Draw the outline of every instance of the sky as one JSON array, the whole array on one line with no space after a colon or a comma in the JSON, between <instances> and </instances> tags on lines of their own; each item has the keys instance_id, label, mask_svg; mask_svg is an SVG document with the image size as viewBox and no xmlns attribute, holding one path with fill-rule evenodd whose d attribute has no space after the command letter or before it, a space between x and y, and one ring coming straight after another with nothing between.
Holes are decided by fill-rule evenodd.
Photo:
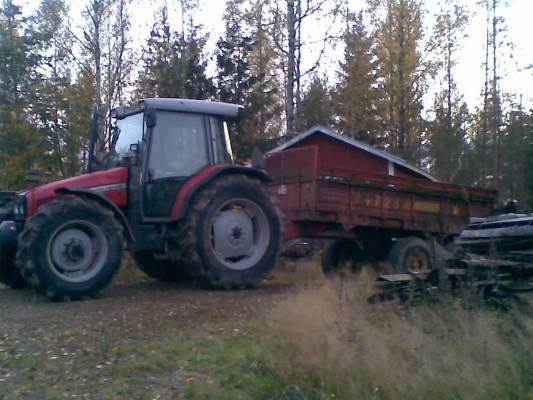
<instances>
[{"instance_id":1,"label":"sky","mask_svg":"<svg viewBox=\"0 0 533 400\"><path fill-rule=\"evenodd\" d=\"M504 92L516 93L518 101L521 94L524 105L533 107L533 24L531 20L533 13L533 0L507 0L507 5L500 8L507 27L506 40L514 45L512 60L503 55L499 58L507 59L500 67L500 85ZM482 62L484 58L484 11L476 5L476 0L465 0L459 3L467 7L470 13L470 21L465 31L467 35L457 57L458 61L454 73L457 85L471 109L480 104L484 77ZM153 23L153 15L164 0L133 0L131 7L132 15L132 33L136 49L140 51ZM201 8L197 18L198 22L204 25L204 32L211 34L207 51L214 51L216 40L224 31L223 17L225 6L225 0L200 0ZM337 63L342 56L342 44L335 47L329 47L322 62L321 73L327 75L334 82ZM317 21L311 21L304 30L304 36L310 43L322 37L328 25ZM81 11L85 4L85 0L70 0L71 13L74 24L80 26L83 22ZM304 68L313 64L320 49L317 45L309 45L303 55ZM177 1L167 0L170 13L170 19L176 29L179 25L180 14ZM425 0L425 7L428 13L425 21L432 22L431 16L440 10L440 0ZM24 6L24 10L29 13L38 6L39 0L20 0L15 2ZM364 6L364 0L348 0L351 11L361 10ZM433 83L429 96L437 90L437 86Z\"/></svg>"}]
</instances>

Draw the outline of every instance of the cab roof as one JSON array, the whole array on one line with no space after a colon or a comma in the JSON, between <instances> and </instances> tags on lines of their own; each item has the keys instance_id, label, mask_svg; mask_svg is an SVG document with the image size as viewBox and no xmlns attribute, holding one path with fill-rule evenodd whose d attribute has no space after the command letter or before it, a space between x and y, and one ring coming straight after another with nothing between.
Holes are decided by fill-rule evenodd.
<instances>
[{"instance_id":1,"label":"cab roof","mask_svg":"<svg viewBox=\"0 0 533 400\"><path fill-rule=\"evenodd\" d=\"M184 112L203 114L213 115L225 118L232 119L240 117L244 112L244 107L241 105L219 102L203 100L172 98L147 98L140 101L145 109L154 109L167 111Z\"/></svg>"}]
</instances>

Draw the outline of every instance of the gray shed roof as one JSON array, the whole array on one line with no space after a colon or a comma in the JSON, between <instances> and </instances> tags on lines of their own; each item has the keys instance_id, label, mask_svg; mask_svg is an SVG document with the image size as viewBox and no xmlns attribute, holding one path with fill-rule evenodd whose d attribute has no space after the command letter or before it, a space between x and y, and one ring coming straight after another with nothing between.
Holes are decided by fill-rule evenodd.
<instances>
[{"instance_id":1,"label":"gray shed roof","mask_svg":"<svg viewBox=\"0 0 533 400\"><path fill-rule=\"evenodd\" d=\"M244 107L240 105L218 102L202 100L171 98L149 98L140 100L146 108L152 108L162 110L196 113L215 115L227 118L236 118L242 115L244 111Z\"/></svg>"},{"instance_id":2,"label":"gray shed roof","mask_svg":"<svg viewBox=\"0 0 533 400\"><path fill-rule=\"evenodd\" d=\"M342 135L320 125L316 125L311 128L301 133L279 146L269 151L267 154L284 150L292 146L315 133L320 133L328 136L352 146L392 162L402 167L410 170L418 174L423 176L432 181L437 181L437 179L421 169L410 164L405 160L388 152L375 148L355 139Z\"/></svg>"}]
</instances>

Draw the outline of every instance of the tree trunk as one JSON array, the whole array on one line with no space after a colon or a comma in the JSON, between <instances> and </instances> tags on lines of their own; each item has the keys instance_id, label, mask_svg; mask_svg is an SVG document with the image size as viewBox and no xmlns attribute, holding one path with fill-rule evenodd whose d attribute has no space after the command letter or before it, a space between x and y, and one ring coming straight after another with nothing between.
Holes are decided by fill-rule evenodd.
<instances>
[{"instance_id":1,"label":"tree trunk","mask_svg":"<svg viewBox=\"0 0 533 400\"><path fill-rule=\"evenodd\" d=\"M295 78L296 41L296 24L295 5L294 0L287 0L287 21L288 43L287 75L286 88L286 133L289 138L294 135L294 121L295 117L294 102Z\"/></svg>"},{"instance_id":2,"label":"tree trunk","mask_svg":"<svg viewBox=\"0 0 533 400\"><path fill-rule=\"evenodd\" d=\"M482 186L486 186L487 166L487 135L489 126L488 115L489 81L489 48L490 44L489 21L489 0L486 0L486 37L485 60L485 72L484 95L482 121L482 133L481 156L481 178L480 182Z\"/></svg>"},{"instance_id":3,"label":"tree trunk","mask_svg":"<svg viewBox=\"0 0 533 400\"><path fill-rule=\"evenodd\" d=\"M493 144L494 148L493 169L493 177L494 187L497 191L499 187L500 173L500 126L501 118L498 86L497 63L497 50L498 46L497 39L497 26L498 20L496 14L497 0L492 0L492 7L493 16L492 21L492 39L493 61L493 102L494 114L493 121L494 125L493 130Z\"/></svg>"},{"instance_id":4,"label":"tree trunk","mask_svg":"<svg viewBox=\"0 0 533 400\"><path fill-rule=\"evenodd\" d=\"M105 134L104 129L105 121L105 117L102 112L102 74L101 61L102 57L101 50L101 27L103 8L102 0L95 0L92 5L93 10L92 21L93 21L94 33L93 37L91 38L92 42L94 64L95 70L95 102L100 112L97 125L98 139L97 154L95 154L97 160L101 160L102 154L105 148Z\"/></svg>"}]
</instances>

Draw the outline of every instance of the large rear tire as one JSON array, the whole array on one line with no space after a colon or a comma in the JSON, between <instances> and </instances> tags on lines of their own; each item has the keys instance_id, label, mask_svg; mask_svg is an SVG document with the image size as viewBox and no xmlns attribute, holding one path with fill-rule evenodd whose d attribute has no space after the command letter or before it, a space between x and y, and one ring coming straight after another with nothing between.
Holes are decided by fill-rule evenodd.
<instances>
[{"instance_id":1,"label":"large rear tire","mask_svg":"<svg viewBox=\"0 0 533 400\"><path fill-rule=\"evenodd\" d=\"M120 267L123 251L122 226L116 222L112 212L94 201L77 198L62 198L44 205L27 221L24 229L18 239L17 263L25 280L39 292L54 300L78 299L95 294L109 283Z\"/></svg>"},{"instance_id":2,"label":"large rear tire","mask_svg":"<svg viewBox=\"0 0 533 400\"><path fill-rule=\"evenodd\" d=\"M134 257L139 269L152 278L162 282L177 282L187 280L190 276L187 271L185 265L176 261L166 260L158 260L155 258L153 253L143 253L137 253Z\"/></svg>"},{"instance_id":3,"label":"large rear tire","mask_svg":"<svg viewBox=\"0 0 533 400\"><path fill-rule=\"evenodd\" d=\"M278 261L282 237L280 213L271 195L259 180L243 175L229 175L217 179L195 196L187 217L180 240L191 274L205 280L212 287L230 289L235 289L253 286L269 275Z\"/></svg>"}]
</instances>

